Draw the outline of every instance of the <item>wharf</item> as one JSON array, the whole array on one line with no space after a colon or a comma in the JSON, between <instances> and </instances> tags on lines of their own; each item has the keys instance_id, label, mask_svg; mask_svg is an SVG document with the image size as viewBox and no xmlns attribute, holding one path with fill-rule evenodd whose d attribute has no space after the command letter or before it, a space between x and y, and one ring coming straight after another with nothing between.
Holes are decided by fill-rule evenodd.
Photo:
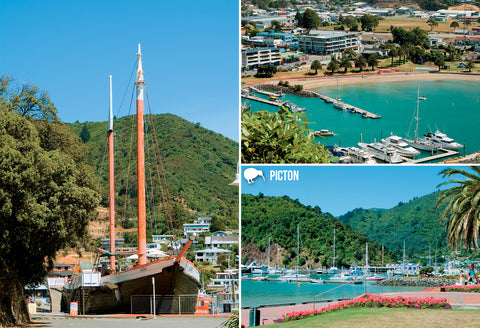
<instances>
[{"instance_id":1,"label":"wharf","mask_svg":"<svg viewBox=\"0 0 480 328\"><path fill-rule=\"evenodd\" d=\"M439 150L441 153L423 158L418 159L414 160L402 156L402 159L406 162L410 164L415 164L429 162L435 160L453 156L458 154L459 152L457 151L440 148Z\"/></svg>"},{"instance_id":2,"label":"wharf","mask_svg":"<svg viewBox=\"0 0 480 328\"><path fill-rule=\"evenodd\" d=\"M264 95L277 97L281 95L282 94L267 91L256 88L256 87L251 86L248 88L254 92L261 94L265 94Z\"/></svg>"},{"instance_id":3,"label":"wharf","mask_svg":"<svg viewBox=\"0 0 480 328\"><path fill-rule=\"evenodd\" d=\"M282 107L282 102L270 101L272 100L265 99L258 97L246 94L242 94L241 97L247 99L256 101L279 107Z\"/></svg>"},{"instance_id":4,"label":"wharf","mask_svg":"<svg viewBox=\"0 0 480 328\"><path fill-rule=\"evenodd\" d=\"M361 114L363 116L361 117L376 119L381 118L380 116L372 113L365 110L349 104L340 101L317 92L311 91L312 94L323 100L328 103L335 103L339 104L346 109L348 108L350 110L355 113Z\"/></svg>"}]
</instances>

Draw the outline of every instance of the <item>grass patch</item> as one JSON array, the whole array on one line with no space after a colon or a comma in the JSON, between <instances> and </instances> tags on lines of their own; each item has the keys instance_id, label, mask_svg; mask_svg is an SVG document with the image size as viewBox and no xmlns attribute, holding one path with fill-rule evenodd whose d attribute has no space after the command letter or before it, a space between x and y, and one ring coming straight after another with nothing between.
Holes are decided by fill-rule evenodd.
<instances>
[{"instance_id":1,"label":"grass patch","mask_svg":"<svg viewBox=\"0 0 480 328\"><path fill-rule=\"evenodd\" d=\"M272 327L287 328L346 327L364 328L377 327L407 327L411 328L440 327L479 327L478 322L480 322L480 311L476 310L455 310L433 309L364 308L354 308L323 314L315 317L273 325Z\"/></svg>"}]
</instances>

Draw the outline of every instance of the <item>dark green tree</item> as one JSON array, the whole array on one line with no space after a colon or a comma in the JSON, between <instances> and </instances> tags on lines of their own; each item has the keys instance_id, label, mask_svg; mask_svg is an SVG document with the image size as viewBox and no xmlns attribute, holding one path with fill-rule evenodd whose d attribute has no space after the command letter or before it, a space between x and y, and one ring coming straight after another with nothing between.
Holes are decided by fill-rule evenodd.
<instances>
[{"instance_id":1,"label":"dark green tree","mask_svg":"<svg viewBox=\"0 0 480 328\"><path fill-rule=\"evenodd\" d=\"M313 70L315 70L315 74L318 74L318 70L322 71L322 65L320 61L318 60L314 60L312 63L310 68Z\"/></svg>"},{"instance_id":2,"label":"dark green tree","mask_svg":"<svg viewBox=\"0 0 480 328\"><path fill-rule=\"evenodd\" d=\"M338 70L340 66L339 67L339 63L334 57L329 63L327 66L327 70L331 72L332 76Z\"/></svg>"},{"instance_id":3,"label":"dark green tree","mask_svg":"<svg viewBox=\"0 0 480 328\"><path fill-rule=\"evenodd\" d=\"M84 123L82 129L80 133L80 137L84 143L88 142L88 141L90 138L90 133L88 129L87 125L88 124Z\"/></svg>"},{"instance_id":4,"label":"dark green tree","mask_svg":"<svg viewBox=\"0 0 480 328\"><path fill-rule=\"evenodd\" d=\"M355 59L355 66L361 70L359 71L363 71L367 64L367 60L362 55L358 55Z\"/></svg>"},{"instance_id":5,"label":"dark green tree","mask_svg":"<svg viewBox=\"0 0 480 328\"><path fill-rule=\"evenodd\" d=\"M475 65L473 61L468 61L465 67L467 68L469 72L473 71L471 70L475 68Z\"/></svg>"},{"instance_id":6,"label":"dark green tree","mask_svg":"<svg viewBox=\"0 0 480 328\"><path fill-rule=\"evenodd\" d=\"M321 20L315 11L311 9L306 9L303 15L302 22L302 27L309 29L314 29L321 25Z\"/></svg>"},{"instance_id":7,"label":"dark green tree","mask_svg":"<svg viewBox=\"0 0 480 328\"><path fill-rule=\"evenodd\" d=\"M450 26L452 29L453 30L459 27L460 26L458 22L459 21L452 21L452 24L451 22Z\"/></svg>"},{"instance_id":8,"label":"dark green tree","mask_svg":"<svg viewBox=\"0 0 480 328\"><path fill-rule=\"evenodd\" d=\"M377 53L370 55L367 60L368 65L372 68L372 72L378 65L379 61L379 57Z\"/></svg>"},{"instance_id":9,"label":"dark green tree","mask_svg":"<svg viewBox=\"0 0 480 328\"><path fill-rule=\"evenodd\" d=\"M350 68L352 68L352 63L348 55L344 53L341 60L339 64L339 68L340 67L344 68L344 73L347 73L347 70Z\"/></svg>"},{"instance_id":10,"label":"dark green tree","mask_svg":"<svg viewBox=\"0 0 480 328\"><path fill-rule=\"evenodd\" d=\"M430 26L431 30L432 32L434 28L438 26L438 22L433 18L429 18L426 23Z\"/></svg>"},{"instance_id":11,"label":"dark green tree","mask_svg":"<svg viewBox=\"0 0 480 328\"><path fill-rule=\"evenodd\" d=\"M24 294L24 285L42 282L46 275L48 266L52 265L57 251L68 246L76 246L86 235L86 228L98 201L98 193L94 190L95 183L89 170L86 166L76 162L72 157L58 149L46 150L42 148L39 134L34 125L28 120L13 112L3 103L0 109L0 186L0 258L0 324L5 326L26 324L29 320Z\"/></svg>"},{"instance_id":12,"label":"dark green tree","mask_svg":"<svg viewBox=\"0 0 480 328\"><path fill-rule=\"evenodd\" d=\"M366 14L368 15L363 15L360 19L361 26L362 30L369 32L376 30L375 29L379 24L379 20L381 19L377 16Z\"/></svg>"},{"instance_id":13,"label":"dark green tree","mask_svg":"<svg viewBox=\"0 0 480 328\"><path fill-rule=\"evenodd\" d=\"M265 78L273 77L277 72L277 70L276 66L272 65L260 65L258 68L256 76L258 77Z\"/></svg>"},{"instance_id":14,"label":"dark green tree","mask_svg":"<svg viewBox=\"0 0 480 328\"><path fill-rule=\"evenodd\" d=\"M303 27L303 15L298 11L297 10L295 17L296 22L297 26L302 27Z\"/></svg>"}]
</instances>

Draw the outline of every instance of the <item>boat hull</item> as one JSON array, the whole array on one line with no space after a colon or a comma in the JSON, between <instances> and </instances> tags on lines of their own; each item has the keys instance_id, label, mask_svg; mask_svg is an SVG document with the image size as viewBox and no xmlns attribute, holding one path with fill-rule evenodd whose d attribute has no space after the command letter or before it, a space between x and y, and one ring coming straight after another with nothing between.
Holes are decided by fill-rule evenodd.
<instances>
[{"instance_id":1,"label":"boat hull","mask_svg":"<svg viewBox=\"0 0 480 328\"><path fill-rule=\"evenodd\" d=\"M196 297L200 286L198 269L190 262L184 259L175 264L173 257L157 261L122 272L108 276L102 277L100 287L79 288L65 289L62 298L63 311L68 310L67 305L71 302L78 302L81 310L84 305L86 314L131 313L133 307L132 300L134 296L149 296L153 294L152 278L155 278L155 294L162 297L161 306L157 308L160 313L185 314L194 314L196 305ZM180 295L189 295L188 304L180 299Z\"/></svg>"}]
</instances>

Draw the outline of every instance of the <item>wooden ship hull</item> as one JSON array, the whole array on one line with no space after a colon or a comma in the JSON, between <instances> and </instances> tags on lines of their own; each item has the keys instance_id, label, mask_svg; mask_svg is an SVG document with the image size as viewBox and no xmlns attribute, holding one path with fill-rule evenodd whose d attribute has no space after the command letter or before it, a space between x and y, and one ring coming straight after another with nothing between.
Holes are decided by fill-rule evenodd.
<instances>
[{"instance_id":1,"label":"wooden ship hull","mask_svg":"<svg viewBox=\"0 0 480 328\"><path fill-rule=\"evenodd\" d=\"M152 278L155 278L155 290L156 300L158 304L156 312L166 314L191 314L195 312L197 297L200 285L199 278L201 273L192 263L184 258L177 262L173 256L168 258L159 260L135 267L129 270L102 277L98 287L65 286L62 297L62 311L68 311L70 302L78 302L79 313L92 314L131 313L143 313L141 309L135 309L135 296L147 297L150 304L150 297L153 293L153 287ZM188 294L188 299L182 296Z\"/></svg>"}]
</instances>

